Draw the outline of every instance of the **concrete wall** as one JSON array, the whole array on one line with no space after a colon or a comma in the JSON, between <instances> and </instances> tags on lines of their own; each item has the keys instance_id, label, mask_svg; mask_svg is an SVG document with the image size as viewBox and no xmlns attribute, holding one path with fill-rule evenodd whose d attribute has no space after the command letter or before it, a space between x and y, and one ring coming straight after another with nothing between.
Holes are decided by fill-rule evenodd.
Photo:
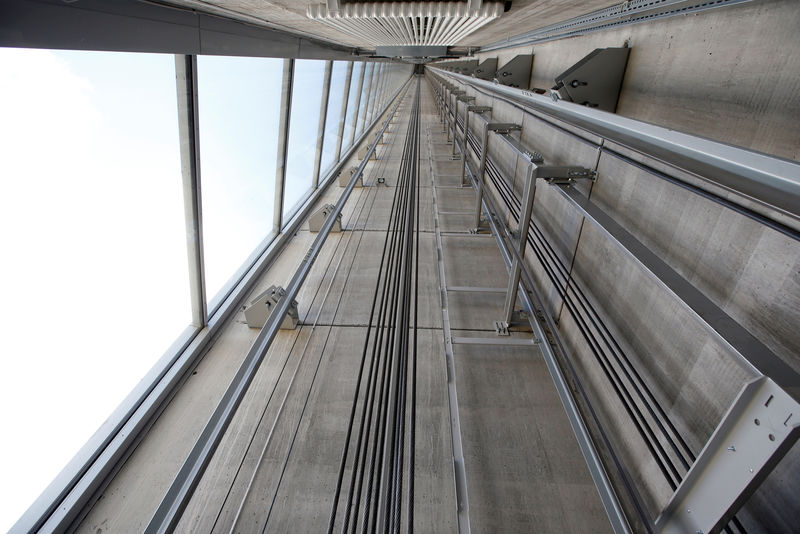
<instances>
[{"instance_id":1,"label":"concrete wall","mask_svg":"<svg viewBox=\"0 0 800 534\"><path fill-rule=\"evenodd\" d=\"M477 58L498 57L498 67L518 54L534 54L531 86L548 89L553 86L555 77L596 48L622 46L626 43L632 48L617 111L622 115L795 160L800 159L800 129L796 126L800 113L800 40L796 34L800 24L800 8L795 0L757 0L752 2L605 31L534 45L478 54Z\"/></svg>"},{"instance_id":2,"label":"concrete wall","mask_svg":"<svg viewBox=\"0 0 800 534\"><path fill-rule=\"evenodd\" d=\"M800 10L795 2L776 1L752 3L503 52L499 64L519 53L535 53L531 86L550 87L553 77L594 48L629 44L633 47L618 110L620 114L797 160L800 146L799 54ZM598 148L599 139L560 123L549 123L510 104L466 88L479 105L493 106L491 121L522 123L522 142L544 155L546 163L580 165L598 170L597 183L579 185L582 192L796 370L800 370L800 252L799 243L744 216L668 182ZM552 187L540 181L535 196L534 219L570 272L575 284L584 290L624 352L628 354L695 453L701 449L746 380L753 376L741 358L665 287L582 216ZM559 321L559 329L598 408L652 513L657 514L672 493L585 341L576 321L535 255L528 253L529 264L545 298L547 311ZM792 532L800 522L796 496L800 490L800 449L796 445L739 515L749 532ZM490 142L490 154L497 159L518 198L522 193L524 167L496 138ZM698 177L608 143L617 152L692 184ZM747 199L732 197L734 201L747 206Z\"/></svg>"}]
</instances>

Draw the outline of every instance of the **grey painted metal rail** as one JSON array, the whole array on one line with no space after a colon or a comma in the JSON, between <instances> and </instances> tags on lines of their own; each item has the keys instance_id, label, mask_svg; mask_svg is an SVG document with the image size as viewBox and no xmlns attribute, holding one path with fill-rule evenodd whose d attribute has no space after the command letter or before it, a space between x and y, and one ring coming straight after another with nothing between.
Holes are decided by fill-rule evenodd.
<instances>
[{"instance_id":1,"label":"grey painted metal rail","mask_svg":"<svg viewBox=\"0 0 800 534\"><path fill-rule=\"evenodd\" d=\"M165 496L145 530L146 533L164 533L173 531L193 492L204 472L279 329L283 318L304 281L339 215L377 146L377 140L371 144L366 156L351 179L299 266L286 288L286 293L262 329L211 417ZM381 130L381 135L387 128L391 119L387 118ZM399 107L399 100L394 111Z\"/></svg>"},{"instance_id":2,"label":"grey painted metal rail","mask_svg":"<svg viewBox=\"0 0 800 534\"><path fill-rule=\"evenodd\" d=\"M462 75L447 72L437 68L430 69L438 75L509 99L525 107L563 121L594 134L694 174L709 182L781 211L800 220L800 164L773 156L726 144L564 101L553 101L550 97Z\"/></svg>"}]
</instances>

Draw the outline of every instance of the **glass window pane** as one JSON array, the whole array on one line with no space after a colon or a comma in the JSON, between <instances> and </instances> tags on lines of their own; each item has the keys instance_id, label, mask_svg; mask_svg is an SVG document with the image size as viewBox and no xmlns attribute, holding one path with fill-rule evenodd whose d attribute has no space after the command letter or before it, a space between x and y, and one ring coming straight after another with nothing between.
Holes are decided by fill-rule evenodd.
<instances>
[{"instance_id":1,"label":"glass window pane","mask_svg":"<svg viewBox=\"0 0 800 534\"><path fill-rule=\"evenodd\" d=\"M335 153L339 132L340 120L347 74L348 62L340 61L335 61L333 66L327 113L321 164L321 179L334 163Z\"/></svg>"},{"instance_id":2,"label":"glass window pane","mask_svg":"<svg viewBox=\"0 0 800 534\"><path fill-rule=\"evenodd\" d=\"M283 210L284 214L291 213L305 194L310 190L312 184L324 77L325 61L317 60L295 60L293 88L287 155L287 163Z\"/></svg>"},{"instance_id":3,"label":"glass window pane","mask_svg":"<svg viewBox=\"0 0 800 534\"><path fill-rule=\"evenodd\" d=\"M367 107L369 103L371 91L371 86L373 82L373 78L372 74L374 69L374 63L368 63L366 67L364 83L362 90L360 105L358 124L356 131L356 137L363 131L366 120Z\"/></svg>"},{"instance_id":4,"label":"glass window pane","mask_svg":"<svg viewBox=\"0 0 800 534\"><path fill-rule=\"evenodd\" d=\"M273 230L273 209L283 61L279 59L214 56L200 56L198 60L198 85L203 229L205 260L206 290L213 307L224 295L218 294L228 281L253 259L254 251Z\"/></svg>"},{"instance_id":5,"label":"glass window pane","mask_svg":"<svg viewBox=\"0 0 800 534\"><path fill-rule=\"evenodd\" d=\"M357 116L356 102L359 92L359 84L364 64L363 62L355 62L353 66L353 71L352 75L347 107L347 115L345 121L345 127L342 151L348 149L352 144L351 140L355 127L355 120Z\"/></svg>"},{"instance_id":6,"label":"glass window pane","mask_svg":"<svg viewBox=\"0 0 800 534\"><path fill-rule=\"evenodd\" d=\"M3 328L3 371L0 375L0 420L7 431L0 445L0 503L0 531L6 531L79 450L189 324L191 316L178 135L174 57L169 55L0 48L0 178L0 241L3 253L0 318Z\"/></svg>"}]
</instances>

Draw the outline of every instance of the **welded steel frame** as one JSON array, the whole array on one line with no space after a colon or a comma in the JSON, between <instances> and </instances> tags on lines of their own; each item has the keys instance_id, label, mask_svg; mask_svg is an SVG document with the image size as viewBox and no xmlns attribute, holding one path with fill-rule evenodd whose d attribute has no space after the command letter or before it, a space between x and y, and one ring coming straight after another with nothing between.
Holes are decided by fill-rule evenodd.
<instances>
[{"instance_id":1,"label":"welded steel frame","mask_svg":"<svg viewBox=\"0 0 800 534\"><path fill-rule=\"evenodd\" d=\"M377 124L373 122L351 145L327 174L320 187L310 195L298 211L290 217L282 233L271 233L258 247L255 261L221 291L222 299L218 305L209 310L204 329L191 326L185 329L159 360L13 526L10 532L68 531L78 525L146 434L220 334L244 303L246 298L256 287L262 275L278 257L302 225L324 193ZM395 92L385 109L404 91L405 84Z\"/></svg>"}]
</instances>

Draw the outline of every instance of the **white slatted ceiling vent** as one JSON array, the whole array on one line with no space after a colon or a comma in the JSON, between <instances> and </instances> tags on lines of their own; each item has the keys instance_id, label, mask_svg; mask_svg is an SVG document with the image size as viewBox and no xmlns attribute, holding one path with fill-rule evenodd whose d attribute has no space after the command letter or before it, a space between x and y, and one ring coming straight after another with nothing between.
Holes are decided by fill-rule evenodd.
<instances>
[{"instance_id":1,"label":"white slatted ceiling vent","mask_svg":"<svg viewBox=\"0 0 800 534\"><path fill-rule=\"evenodd\" d=\"M343 4L338 11L329 10L326 5L310 5L307 14L309 18L323 23L375 46L454 45L471 33L501 15L505 5L501 2L483 2L478 9L469 9L470 2L453 2L364 2Z\"/></svg>"}]
</instances>

